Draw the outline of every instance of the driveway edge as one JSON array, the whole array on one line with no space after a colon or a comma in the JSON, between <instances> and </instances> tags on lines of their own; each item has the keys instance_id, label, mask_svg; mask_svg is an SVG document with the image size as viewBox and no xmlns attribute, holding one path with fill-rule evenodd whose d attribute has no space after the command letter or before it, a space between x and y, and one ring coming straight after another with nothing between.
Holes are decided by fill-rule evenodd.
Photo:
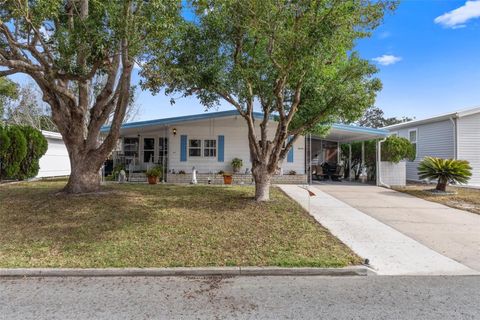
<instances>
[{"instance_id":1,"label":"driveway edge","mask_svg":"<svg viewBox=\"0 0 480 320\"><path fill-rule=\"evenodd\" d=\"M354 266L342 268L293 268L271 267L232 267L178 268L105 268L103 269L91 268L84 269L80 268L6 268L0 269L0 278L17 277L131 277L138 276L151 277L184 276L364 276L377 274L373 270L365 266Z\"/></svg>"}]
</instances>

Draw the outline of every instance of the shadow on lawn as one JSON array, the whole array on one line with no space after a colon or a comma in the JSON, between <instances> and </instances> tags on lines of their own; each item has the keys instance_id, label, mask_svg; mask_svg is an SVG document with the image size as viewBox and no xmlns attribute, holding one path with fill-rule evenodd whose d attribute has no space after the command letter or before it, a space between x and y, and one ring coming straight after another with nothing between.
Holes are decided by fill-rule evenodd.
<instances>
[{"instance_id":1,"label":"shadow on lawn","mask_svg":"<svg viewBox=\"0 0 480 320\"><path fill-rule=\"evenodd\" d=\"M102 239L105 233L149 223L152 218L151 212L142 204L141 195L107 189L107 193L84 195L69 195L57 194L60 185L56 184L52 186L47 183L33 189L25 184L19 184L2 191L0 198L0 241L5 242L19 240L19 233L22 241L28 240L52 242L60 246L78 242L96 242Z\"/></svg>"},{"instance_id":2,"label":"shadow on lawn","mask_svg":"<svg viewBox=\"0 0 480 320\"><path fill-rule=\"evenodd\" d=\"M196 212L208 213L214 215L234 214L252 206L260 211L267 204L256 204L253 200L253 194L250 188L242 188L198 186L185 186L180 188L176 186L160 185L152 186L127 184L122 185L106 186L99 194L72 195L57 194L62 187L61 183L36 183L34 188L26 183L12 185L7 189L2 190L0 197L0 241L5 242L20 240L17 234L21 234L22 241L46 241L54 243L58 246L62 246L81 242L86 243L95 242L104 239L106 233L111 233L117 230L126 230L158 222L157 214L163 210L184 210L191 215ZM275 205L274 199L269 205ZM217 188L222 189L219 193Z\"/></svg>"}]
</instances>

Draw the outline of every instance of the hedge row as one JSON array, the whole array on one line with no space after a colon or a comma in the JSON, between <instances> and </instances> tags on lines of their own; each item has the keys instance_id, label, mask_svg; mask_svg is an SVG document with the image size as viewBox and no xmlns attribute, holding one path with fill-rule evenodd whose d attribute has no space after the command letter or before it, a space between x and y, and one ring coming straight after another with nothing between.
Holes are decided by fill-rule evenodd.
<instances>
[{"instance_id":1,"label":"hedge row","mask_svg":"<svg viewBox=\"0 0 480 320\"><path fill-rule=\"evenodd\" d=\"M47 140L40 131L34 128L27 126L12 125L4 126L0 125L0 179L14 179L23 180L34 177L38 174L39 168L39 159L46 153L48 146Z\"/></svg>"}]
</instances>

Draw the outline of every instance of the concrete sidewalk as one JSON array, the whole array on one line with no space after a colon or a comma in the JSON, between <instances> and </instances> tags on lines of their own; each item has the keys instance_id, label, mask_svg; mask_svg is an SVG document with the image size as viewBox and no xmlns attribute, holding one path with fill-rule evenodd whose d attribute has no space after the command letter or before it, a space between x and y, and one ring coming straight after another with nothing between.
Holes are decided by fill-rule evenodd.
<instances>
[{"instance_id":1,"label":"concrete sidewalk","mask_svg":"<svg viewBox=\"0 0 480 320\"><path fill-rule=\"evenodd\" d=\"M331 231L337 237L363 258L368 258L372 267L381 275L456 275L479 274L475 271L431 249L400 232L353 207L320 190L317 186L310 187L316 196L309 197L307 192L302 186L288 185L280 185L281 189L298 202L320 223Z\"/></svg>"},{"instance_id":2,"label":"concrete sidewalk","mask_svg":"<svg viewBox=\"0 0 480 320\"><path fill-rule=\"evenodd\" d=\"M480 215L452 208L441 204L428 201L403 193L388 189L374 186L367 186L356 183L335 183L324 185L315 185L314 188L321 190L341 201L386 224L417 241L442 254L475 270L480 271Z\"/></svg>"}]
</instances>

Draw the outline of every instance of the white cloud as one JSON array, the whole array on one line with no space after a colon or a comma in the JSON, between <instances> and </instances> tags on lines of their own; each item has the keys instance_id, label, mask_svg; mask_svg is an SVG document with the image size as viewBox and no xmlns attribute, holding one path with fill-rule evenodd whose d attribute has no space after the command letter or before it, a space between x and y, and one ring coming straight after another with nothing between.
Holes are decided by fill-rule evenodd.
<instances>
[{"instance_id":1,"label":"white cloud","mask_svg":"<svg viewBox=\"0 0 480 320\"><path fill-rule=\"evenodd\" d=\"M371 59L374 61L384 66L392 65L402 60L402 58L397 56L391 55L386 55L387 54Z\"/></svg>"},{"instance_id":2,"label":"white cloud","mask_svg":"<svg viewBox=\"0 0 480 320\"><path fill-rule=\"evenodd\" d=\"M444 14L434 19L435 24L440 24L445 27L454 29L466 27L465 23L471 19L480 18L480 1L466 1L465 5Z\"/></svg>"}]
</instances>

